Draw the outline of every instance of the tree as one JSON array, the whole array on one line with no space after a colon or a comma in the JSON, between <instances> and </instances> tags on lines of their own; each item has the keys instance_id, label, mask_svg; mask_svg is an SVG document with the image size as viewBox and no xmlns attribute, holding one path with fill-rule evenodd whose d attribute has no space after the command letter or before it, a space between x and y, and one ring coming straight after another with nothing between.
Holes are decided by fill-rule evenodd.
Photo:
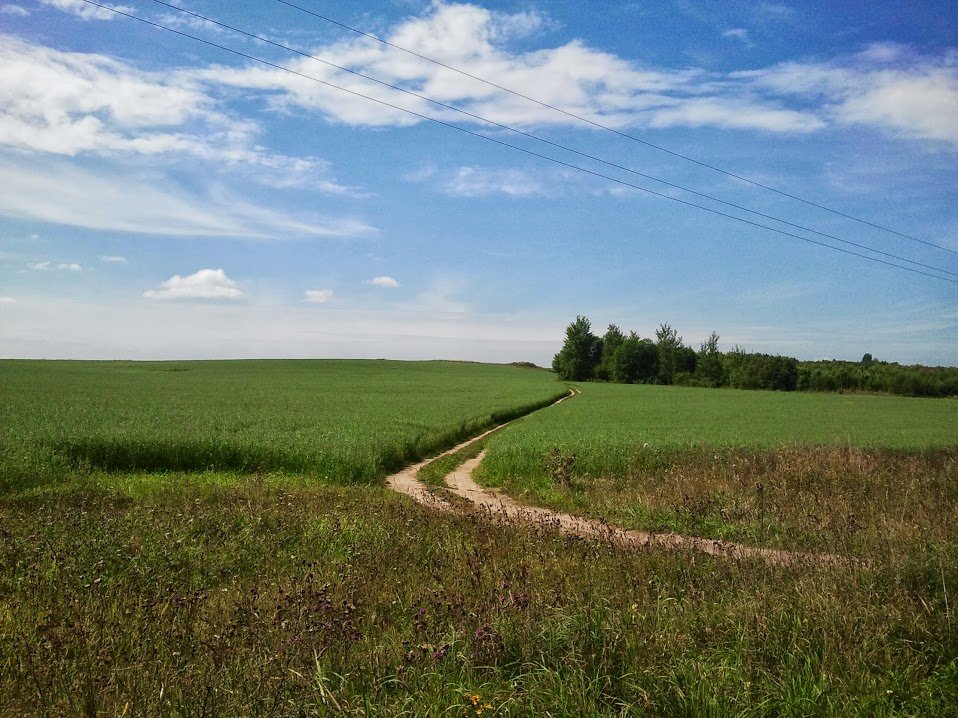
<instances>
[{"instance_id":1,"label":"tree","mask_svg":"<svg viewBox=\"0 0 958 718\"><path fill-rule=\"evenodd\" d=\"M617 349L620 347L625 339L625 336L617 325L610 324L606 333L602 339L602 346L600 362L595 372L596 378L607 381L611 379L612 375L613 358Z\"/></svg>"},{"instance_id":2,"label":"tree","mask_svg":"<svg viewBox=\"0 0 958 718\"><path fill-rule=\"evenodd\" d=\"M653 383L658 375L658 352L656 347L649 339L640 339L635 332L631 332L629 337L624 339L613 356L611 376L614 381L622 383Z\"/></svg>"},{"instance_id":3,"label":"tree","mask_svg":"<svg viewBox=\"0 0 958 718\"><path fill-rule=\"evenodd\" d=\"M697 361L696 374L707 384L714 387L722 386L725 382L724 371L720 354L718 349L719 336L714 330L706 341L702 343Z\"/></svg>"},{"instance_id":4,"label":"tree","mask_svg":"<svg viewBox=\"0 0 958 718\"><path fill-rule=\"evenodd\" d=\"M587 380L593 377L595 369L601 357L601 340L592 334L590 321L585 317L580 315L566 328L566 338L562 348L555 356L553 360L553 369L563 380L580 381Z\"/></svg>"},{"instance_id":5,"label":"tree","mask_svg":"<svg viewBox=\"0 0 958 718\"><path fill-rule=\"evenodd\" d=\"M667 323L663 323L656 331L656 346L658 350L659 368L659 380L664 384L672 384L677 370L678 351L682 346L682 337L677 334L677 330L670 327Z\"/></svg>"}]
</instances>

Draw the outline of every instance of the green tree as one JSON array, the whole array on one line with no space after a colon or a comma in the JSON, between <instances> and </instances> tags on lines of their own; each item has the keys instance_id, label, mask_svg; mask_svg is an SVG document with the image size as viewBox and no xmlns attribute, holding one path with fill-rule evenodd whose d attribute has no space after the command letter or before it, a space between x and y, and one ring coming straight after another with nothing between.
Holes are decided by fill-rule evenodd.
<instances>
[{"instance_id":1,"label":"green tree","mask_svg":"<svg viewBox=\"0 0 958 718\"><path fill-rule=\"evenodd\" d=\"M648 339L641 339L632 331L629 336L623 340L613 356L611 376L614 381L622 383L651 383L656 380L658 373L658 351L655 345Z\"/></svg>"},{"instance_id":2,"label":"green tree","mask_svg":"<svg viewBox=\"0 0 958 718\"><path fill-rule=\"evenodd\" d=\"M697 358L696 373L706 384L715 387L725 385L725 375L721 357L718 347L719 336L714 330L705 342L701 344L700 351Z\"/></svg>"},{"instance_id":3,"label":"green tree","mask_svg":"<svg viewBox=\"0 0 958 718\"><path fill-rule=\"evenodd\" d=\"M618 349L626 338L618 326L614 324L610 324L606 333L602 339L602 348L600 361L595 373L596 378L607 381L612 378L613 357Z\"/></svg>"},{"instance_id":4,"label":"green tree","mask_svg":"<svg viewBox=\"0 0 958 718\"><path fill-rule=\"evenodd\" d=\"M679 350L683 345L682 337L678 335L677 331L666 323L662 323L656 331L656 346L658 350L658 377L660 382L664 384L672 384L678 367L679 355Z\"/></svg>"},{"instance_id":5,"label":"green tree","mask_svg":"<svg viewBox=\"0 0 958 718\"><path fill-rule=\"evenodd\" d=\"M590 321L585 317L580 315L566 328L566 338L563 346L553 359L553 369L559 377L565 380L580 381L591 379L601 357L601 340L592 334Z\"/></svg>"}]
</instances>

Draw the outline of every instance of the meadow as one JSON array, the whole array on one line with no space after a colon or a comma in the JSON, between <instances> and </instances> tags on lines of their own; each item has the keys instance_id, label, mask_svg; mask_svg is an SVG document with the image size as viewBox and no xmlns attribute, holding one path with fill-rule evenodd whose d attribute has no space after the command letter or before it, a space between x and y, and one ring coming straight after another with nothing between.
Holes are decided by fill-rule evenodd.
<instances>
[{"instance_id":1,"label":"meadow","mask_svg":"<svg viewBox=\"0 0 958 718\"><path fill-rule=\"evenodd\" d=\"M550 372L516 367L446 362L333 361L133 362L49 362L0 361L0 491L58 481L79 469L118 471L289 471L328 483L359 483L375 481L407 463L429 455L498 422L547 403L566 391Z\"/></svg>"},{"instance_id":2,"label":"meadow","mask_svg":"<svg viewBox=\"0 0 958 718\"><path fill-rule=\"evenodd\" d=\"M903 527L943 523L926 538L901 528L890 557L865 544L869 565L774 564L665 551L630 552L604 543L564 537L548 526L505 523L480 514L440 514L391 492L377 480L390 462L406 460L375 445L380 439L415 456L565 392L551 374L528 369L445 363L318 362L145 364L1 363L5 487L0 494L0 716L45 716L948 716L958 713L958 553L955 548L955 454L947 445L947 402L922 399L906 410L909 435L875 418L871 437L905 436L898 448L849 448L829 449L888 474L876 515L895 516ZM485 440L490 468L500 448L526 441L517 493L548 479L530 498L585 502L591 512L611 511L599 494L652 486L679 467L698 471L706 454L718 473L736 474L738 457L764 458L747 480L772 481L784 451L806 451L765 426L788 427L767 397L766 422L751 424L759 443L695 444L685 432L652 460L620 464L611 437L627 435L618 418L639 410L601 385L585 385L581 396L523 418ZM706 401L718 390L668 390L647 420L662 427L678 412L735 422ZM849 504L875 499L870 471L851 476L833 491ZM242 447L255 446L243 460L217 462L205 445ZM347 469L338 473L309 463L329 444ZM164 454L138 447L173 447L183 466L147 462ZM64 447L103 444L120 449L73 456ZM455 457L423 475L436 486ZM700 474L682 475L693 494ZM742 418L738 435L749 438L749 422ZM362 434L351 443L340 438L347 430ZM769 526L784 520L769 509Z\"/></svg>"}]
</instances>

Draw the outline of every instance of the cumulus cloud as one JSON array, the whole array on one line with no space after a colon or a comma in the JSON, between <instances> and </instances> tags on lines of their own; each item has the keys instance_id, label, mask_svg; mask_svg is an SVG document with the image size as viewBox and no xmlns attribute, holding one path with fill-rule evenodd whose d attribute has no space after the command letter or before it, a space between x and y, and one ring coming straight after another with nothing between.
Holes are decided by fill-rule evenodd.
<instances>
[{"instance_id":1,"label":"cumulus cloud","mask_svg":"<svg viewBox=\"0 0 958 718\"><path fill-rule=\"evenodd\" d=\"M318 290L306 290L304 300L308 303L325 303L330 301L334 294L333 289L322 289Z\"/></svg>"},{"instance_id":2,"label":"cumulus cloud","mask_svg":"<svg viewBox=\"0 0 958 718\"><path fill-rule=\"evenodd\" d=\"M108 255L104 256L99 256L100 261L105 263L120 264L128 264L127 260L121 256Z\"/></svg>"},{"instance_id":3,"label":"cumulus cloud","mask_svg":"<svg viewBox=\"0 0 958 718\"><path fill-rule=\"evenodd\" d=\"M242 300L245 296L234 281L225 274L224 269L219 269L202 269L191 275L185 276L175 275L161 284L159 290L151 290L144 292L143 296L150 299L167 300L188 300L192 299L213 300Z\"/></svg>"},{"instance_id":4,"label":"cumulus cloud","mask_svg":"<svg viewBox=\"0 0 958 718\"><path fill-rule=\"evenodd\" d=\"M370 280L369 283L375 286L385 288L397 288L401 285L397 280L389 276L379 276Z\"/></svg>"},{"instance_id":5,"label":"cumulus cloud","mask_svg":"<svg viewBox=\"0 0 958 718\"><path fill-rule=\"evenodd\" d=\"M51 6L75 15L85 20L112 20L118 17L118 15L106 9L94 6L79 0L38 0L42 4ZM124 12L132 12L133 8L126 6L108 6ZM105 3L99 3L102 5L108 5Z\"/></svg>"},{"instance_id":6,"label":"cumulus cloud","mask_svg":"<svg viewBox=\"0 0 958 718\"><path fill-rule=\"evenodd\" d=\"M37 271L53 271L57 270L62 271L70 271L77 272L82 271L81 265L71 262L58 262L45 261L28 265L30 270Z\"/></svg>"}]
</instances>

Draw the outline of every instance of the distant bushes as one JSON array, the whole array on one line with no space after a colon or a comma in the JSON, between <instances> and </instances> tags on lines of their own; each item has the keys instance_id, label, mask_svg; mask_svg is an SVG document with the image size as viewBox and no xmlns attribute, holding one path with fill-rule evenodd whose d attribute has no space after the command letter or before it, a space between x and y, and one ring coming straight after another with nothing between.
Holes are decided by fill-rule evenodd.
<instances>
[{"instance_id":1,"label":"distant bushes","mask_svg":"<svg viewBox=\"0 0 958 718\"><path fill-rule=\"evenodd\" d=\"M923 397L941 397L958 395L958 367L929 367L918 365L905 366L895 363L877 361L870 359L859 362L837 361L812 361L799 363L798 389L814 391L864 391Z\"/></svg>"},{"instance_id":2,"label":"distant bushes","mask_svg":"<svg viewBox=\"0 0 958 718\"><path fill-rule=\"evenodd\" d=\"M737 346L725 353L718 350L719 335L713 332L697 351L685 345L675 329L666 324L660 325L654 339L640 337L633 331L627 336L613 323L602 338L592 334L590 321L582 315L567 327L565 343L553 361L553 369L562 379L577 381L597 380L622 383L665 384L785 391L872 392L921 397L958 396L958 367L907 366L875 360L871 354L865 354L860 362L832 360L822 361L800 361L792 357L747 352Z\"/></svg>"}]
</instances>

